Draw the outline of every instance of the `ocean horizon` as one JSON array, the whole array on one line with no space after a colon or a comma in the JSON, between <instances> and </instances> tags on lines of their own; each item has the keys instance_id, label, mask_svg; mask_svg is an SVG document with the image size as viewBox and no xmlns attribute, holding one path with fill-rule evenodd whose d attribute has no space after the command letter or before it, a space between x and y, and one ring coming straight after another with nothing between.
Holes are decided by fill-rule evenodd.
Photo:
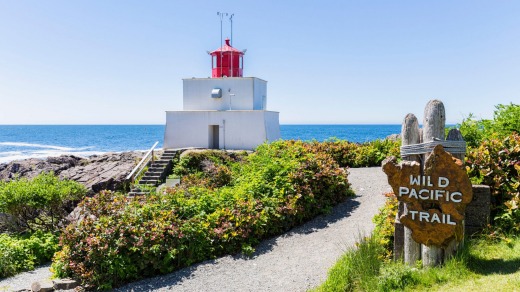
<instances>
[{"instance_id":1,"label":"ocean horizon","mask_svg":"<svg viewBox=\"0 0 520 292\"><path fill-rule=\"evenodd\" d=\"M150 149L155 142L159 142L158 149L162 146L165 125L0 125L0 164L16 160L32 158L38 158L42 159L47 157L65 155L74 155L83 157L110 152L143 151ZM287 124L280 126L281 138L285 140L322 141L333 138L360 143L383 139L392 134L400 133L401 124Z\"/></svg>"}]
</instances>

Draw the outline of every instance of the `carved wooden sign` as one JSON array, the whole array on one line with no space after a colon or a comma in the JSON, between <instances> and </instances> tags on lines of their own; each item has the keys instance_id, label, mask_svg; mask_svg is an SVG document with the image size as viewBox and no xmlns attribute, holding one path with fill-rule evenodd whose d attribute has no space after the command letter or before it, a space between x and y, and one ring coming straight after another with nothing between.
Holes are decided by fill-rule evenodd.
<instances>
[{"instance_id":1,"label":"carved wooden sign","mask_svg":"<svg viewBox=\"0 0 520 292\"><path fill-rule=\"evenodd\" d=\"M444 151L442 145L437 145L426 160L424 174L421 174L421 165L416 162L403 161L398 165L394 157L383 161L383 171L387 174L389 182L398 200L407 204L407 212L399 218L401 223L412 230L412 237L416 242L431 246L445 247L454 239L461 240L463 236L463 224L465 208L472 200L472 185L460 161Z\"/></svg>"}]
</instances>

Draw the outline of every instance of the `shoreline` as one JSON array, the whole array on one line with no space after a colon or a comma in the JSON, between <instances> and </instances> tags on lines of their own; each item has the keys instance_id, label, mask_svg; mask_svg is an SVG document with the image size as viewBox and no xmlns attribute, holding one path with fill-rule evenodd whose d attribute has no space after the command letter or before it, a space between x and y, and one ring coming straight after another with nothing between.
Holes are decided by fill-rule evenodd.
<instances>
[{"instance_id":1,"label":"shoreline","mask_svg":"<svg viewBox=\"0 0 520 292\"><path fill-rule=\"evenodd\" d=\"M17 160L34 158L43 159L50 156L71 155L83 157L110 152L124 152L136 150L146 151L158 140L161 148L164 135L164 125L0 125L0 163L5 163ZM313 124L303 125L293 124L287 125L281 124L280 129L282 140L323 141L335 138L357 143L369 142L378 139L383 139L389 135L400 132L400 125L388 124Z\"/></svg>"},{"instance_id":2,"label":"shoreline","mask_svg":"<svg viewBox=\"0 0 520 292\"><path fill-rule=\"evenodd\" d=\"M10 153L19 153L23 154L23 151L16 151L0 152L0 165L5 164L16 162L21 162L32 159L39 160L46 160L49 158L55 158L63 156L72 156L77 157L83 159L90 159L93 157L110 154L133 153L131 152L146 153L149 149L145 150L138 150L116 151L77 151L79 152L71 151L59 151L55 152L49 151L46 153L39 153L33 154L21 155L1 156ZM156 148L155 151L162 151L162 148Z\"/></svg>"}]
</instances>

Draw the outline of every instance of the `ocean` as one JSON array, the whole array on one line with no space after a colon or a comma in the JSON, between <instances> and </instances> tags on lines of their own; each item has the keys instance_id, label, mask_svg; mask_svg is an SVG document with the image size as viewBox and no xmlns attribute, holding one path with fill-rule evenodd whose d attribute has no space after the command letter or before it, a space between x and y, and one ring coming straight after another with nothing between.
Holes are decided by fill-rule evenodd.
<instances>
[{"instance_id":1,"label":"ocean","mask_svg":"<svg viewBox=\"0 0 520 292\"><path fill-rule=\"evenodd\" d=\"M164 125L0 125L0 163L29 158L43 158L51 156L58 156L64 154L72 154L78 156L87 156L109 152L115 152L139 150L148 150L156 141L160 141L158 147L162 147L162 143L164 131ZM361 143L378 139L383 139L389 135L400 132L401 125L280 125L282 139L288 140L293 139L323 141L334 137L340 139Z\"/></svg>"}]
</instances>

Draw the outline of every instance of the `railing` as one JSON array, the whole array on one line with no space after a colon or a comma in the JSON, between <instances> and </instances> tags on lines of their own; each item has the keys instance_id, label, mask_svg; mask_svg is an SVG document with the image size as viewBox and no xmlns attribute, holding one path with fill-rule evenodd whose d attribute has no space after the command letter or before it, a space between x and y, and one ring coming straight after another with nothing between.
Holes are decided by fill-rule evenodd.
<instances>
[{"instance_id":1,"label":"railing","mask_svg":"<svg viewBox=\"0 0 520 292\"><path fill-rule=\"evenodd\" d=\"M132 171L126 178L127 181L131 181L131 183L133 183L135 178L139 176L143 171L145 169L149 162L154 160L154 150L157 145L158 145L159 141L157 141L145 155L137 165Z\"/></svg>"}]
</instances>

